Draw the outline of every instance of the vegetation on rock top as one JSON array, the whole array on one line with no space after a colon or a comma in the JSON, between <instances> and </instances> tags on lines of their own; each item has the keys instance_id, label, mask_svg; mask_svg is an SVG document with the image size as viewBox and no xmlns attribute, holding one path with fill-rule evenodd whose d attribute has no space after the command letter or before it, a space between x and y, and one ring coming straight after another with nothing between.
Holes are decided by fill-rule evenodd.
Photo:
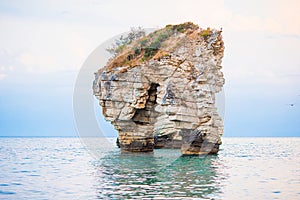
<instances>
[{"instance_id":1,"label":"vegetation on rock top","mask_svg":"<svg viewBox=\"0 0 300 200\"><path fill-rule=\"evenodd\" d=\"M205 40L212 34L210 28L204 29L199 30L199 26L194 24L190 22L180 24L176 25L168 25L164 28L155 31L147 35L146 35L144 30L140 27L136 28L131 28L131 30L126 37L122 36L117 40L115 42L110 48L105 49L113 55L113 58L111 58L107 65L107 69L111 69L115 67L126 66L135 66L140 64L145 61L152 59L156 59L165 56L169 55L170 46L174 46L174 41L171 40L175 38L179 35L184 34L189 35L197 31L197 35L201 37ZM178 40L177 43L181 43Z\"/></svg>"}]
</instances>

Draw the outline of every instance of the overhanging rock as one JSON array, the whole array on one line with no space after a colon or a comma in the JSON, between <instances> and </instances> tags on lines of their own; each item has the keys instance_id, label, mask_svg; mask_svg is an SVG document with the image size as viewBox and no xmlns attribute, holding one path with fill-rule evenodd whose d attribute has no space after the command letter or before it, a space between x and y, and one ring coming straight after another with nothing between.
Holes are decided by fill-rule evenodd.
<instances>
[{"instance_id":1,"label":"overhanging rock","mask_svg":"<svg viewBox=\"0 0 300 200\"><path fill-rule=\"evenodd\" d=\"M190 22L178 25L169 25L144 37L134 40L129 44L96 73L93 88L95 96L99 99L105 119L113 124L119 135L119 143L122 151L139 152L149 152L156 148L181 148L182 155L197 155L205 153L218 153L220 143L223 132L223 123L215 105L216 99L215 95L222 90L224 79L221 66L224 50L224 44L222 40L221 31L213 29L202 29ZM160 42L157 49L152 48L156 44Z\"/></svg>"}]
</instances>

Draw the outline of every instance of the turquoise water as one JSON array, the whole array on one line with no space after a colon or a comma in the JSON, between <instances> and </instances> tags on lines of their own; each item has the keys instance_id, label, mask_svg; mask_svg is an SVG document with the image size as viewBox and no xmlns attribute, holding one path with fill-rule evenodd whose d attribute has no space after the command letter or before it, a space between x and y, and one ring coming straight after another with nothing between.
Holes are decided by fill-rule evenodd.
<instances>
[{"instance_id":1,"label":"turquoise water","mask_svg":"<svg viewBox=\"0 0 300 200\"><path fill-rule=\"evenodd\" d=\"M0 138L0 199L256 199L300 199L300 138L223 138L223 144L218 155L214 156L190 157L181 157L179 150L169 150L163 149L157 150L152 154L120 154L118 149L104 139L93 139L92 141L98 144L97 149L89 150L85 148L85 143L76 138Z\"/></svg>"}]
</instances>

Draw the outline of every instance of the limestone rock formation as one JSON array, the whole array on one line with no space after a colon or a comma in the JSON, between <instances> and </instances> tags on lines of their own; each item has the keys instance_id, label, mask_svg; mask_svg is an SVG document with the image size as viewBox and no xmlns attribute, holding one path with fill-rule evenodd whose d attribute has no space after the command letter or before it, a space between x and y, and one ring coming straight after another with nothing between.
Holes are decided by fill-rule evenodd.
<instances>
[{"instance_id":1,"label":"limestone rock formation","mask_svg":"<svg viewBox=\"0 0 300 200\"><path fill-rule=\"evenodd\" d=\"M131 42L127 45L101 69L96 73L93 87L94 95L99 99L105 119L113 124L119 135L119 143L122 151L139 152L149 152L156 148L181 148L182 155L197 155L205 153L218 153L220 143L223 132L223 122L217 111L215 103L215 94L221 91L225 81L221 69L221 64L224 51L224 44L222 40L221 31L213 29L203 29L192 23L187 23L176 25L169 25L148 35Z\"/></svg>"}]
</instances>

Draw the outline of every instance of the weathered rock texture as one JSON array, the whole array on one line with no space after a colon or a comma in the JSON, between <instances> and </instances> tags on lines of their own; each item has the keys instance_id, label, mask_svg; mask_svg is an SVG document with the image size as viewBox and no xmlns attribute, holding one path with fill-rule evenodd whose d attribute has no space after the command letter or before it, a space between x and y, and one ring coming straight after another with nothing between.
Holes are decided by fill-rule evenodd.
<instances>
[{"instance_id":1,"label":"weathered rock texture","mask_svg":"<svg viewBox=\"0 0 300 200\"><path fill-rule=\"evenodd\" d=\"M221 64L224 48L221 31L213 29L202 29L191 23L187 23L179 25L170 25L130 44L124 51L109 61L107 65L96 73L93 88L95 96L99 99L105 119L112 123L119 134L119 141L122 151L139 152L150 152L156 147L181 148L182 155L196 155L206 153L218 153L220 143L223 132L223 122L217 111L215 103L215 94L221 91L224 81ZM150 57L145 56L147 49L140 44L146 38L148 43L152 42L167 31L167 36ZM139 47L139 54L135 54L133 48ZM184 25L183 29L177 28Z\"/></svg>"}]
</instances>

